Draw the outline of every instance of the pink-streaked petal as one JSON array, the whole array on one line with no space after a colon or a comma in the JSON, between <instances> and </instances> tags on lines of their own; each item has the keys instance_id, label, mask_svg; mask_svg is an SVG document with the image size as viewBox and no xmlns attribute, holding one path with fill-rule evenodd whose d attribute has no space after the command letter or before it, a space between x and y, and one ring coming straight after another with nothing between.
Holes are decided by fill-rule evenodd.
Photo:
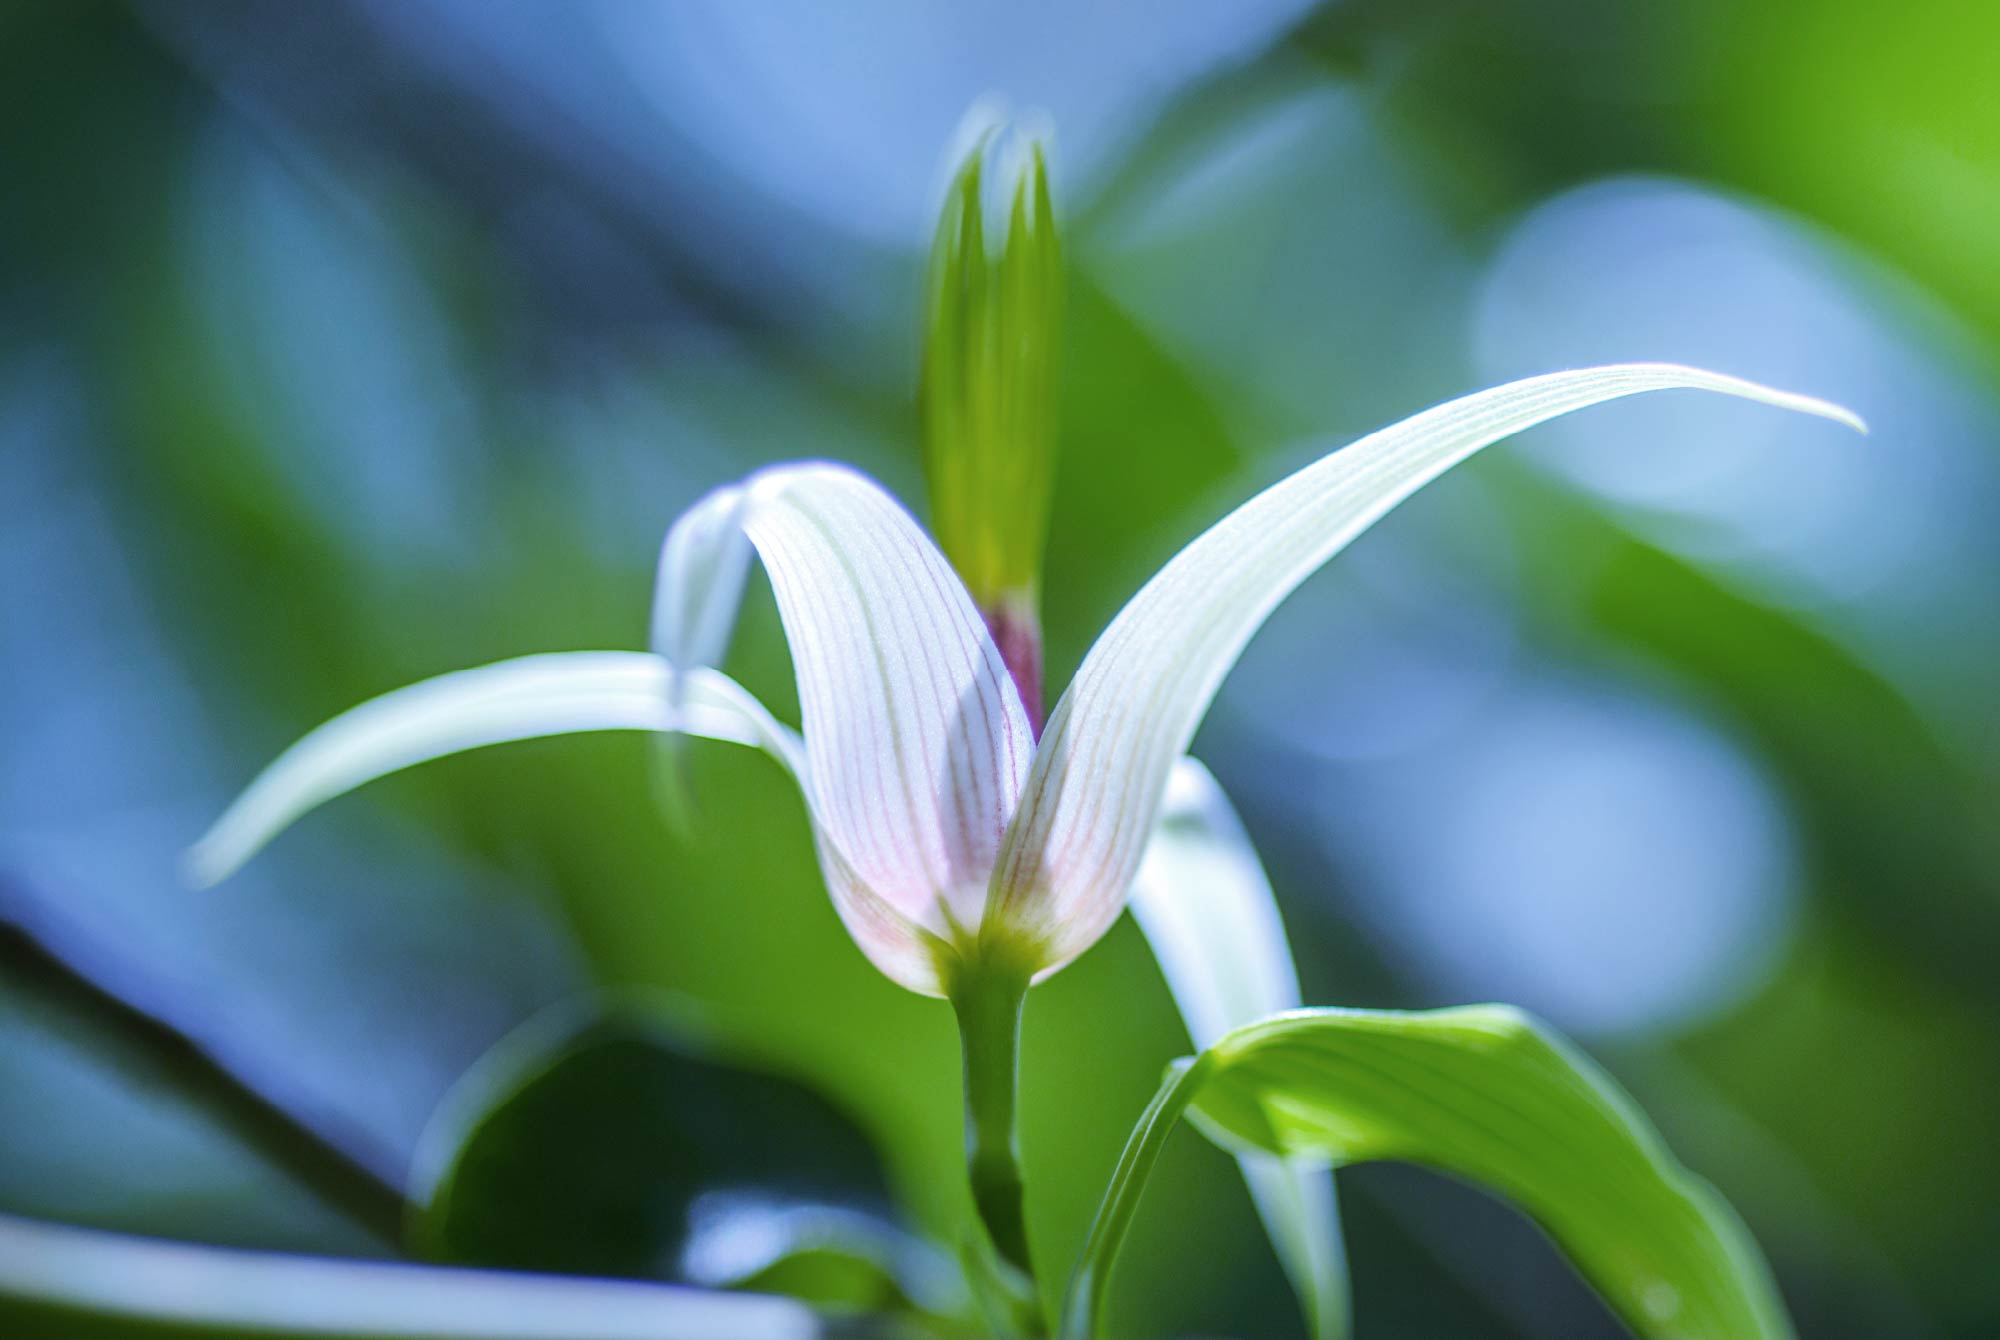
<instances>
[{"instance_id":1,"label":"pink-streaked petal","mask_svg":"<svg viewBox=\"0 0 2000 1340\"><path fill-rule=\"evenodd\" d=\"M872 922L858 889L943 939L978 926L992 864L1024 783L1034 743L1022 702L973 602L947 561L902 506L866 476L836 464L807 463L769 469L707 499L674 525L663 556L661 580L690 582L689 591L660 593L654 647L714 658L723 650L715 634L742 583L726 540L730 525L740 527L767 569L790 646L799 688L808 770L826 840L841 859L827 881L858 939ZM723 584L725 600L697 588L704 579Z\"/></svg>"}]
</instances>

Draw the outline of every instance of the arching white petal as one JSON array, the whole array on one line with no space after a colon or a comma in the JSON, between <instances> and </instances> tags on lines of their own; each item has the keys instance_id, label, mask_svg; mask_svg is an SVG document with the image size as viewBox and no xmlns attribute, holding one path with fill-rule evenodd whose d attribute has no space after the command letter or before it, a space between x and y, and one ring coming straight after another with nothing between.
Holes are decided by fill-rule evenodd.
<instances>
[{"instance_id":1,"label":"arching white petal","mask_svg":"<svg viewBox=\"0 0 2000 1340\"><path fill-rule=\"evenodd\" d=\"M763 745L756 728L716 687L727 680L718 674L705 675L680 714L669 709L667 687L672 671L659 657L629 652L574 652L534 655L436 677L372 699L322 724L281 754L249 786L186 855L186 873L195 884L208 885L226 878L303 813L370 780L442 756L488 745L564 733L616 729L684 731L747 745Z\"/></svg>"},{"instance_id":2,"label":"arching white petal","mask_svg":"<svg viewBox=\"0 0 2000 1340\"><path fill-rule=\"evenodd\" d=\"M1295 966L1269 882L1237 815L1205 766L1185 757L1171 771L1159 822L1132 887L1131 908L1156 957L1198 1051L1231 1029L1302 1004ZM1323 1161L1283 1159L1258 1151L1244 1151L1237 1157L1258 1210L1318 1340L1344 1335L1347 1328L1347 1278L1331 1169Z\"/></svg>"},{"instance_id":3,"label":"arching white petal","mask_svg":"<svg viewBox=\"0 0 2000 1340\"><path fill-rule=\"evenodd\" d=\"M888 975L915 990L936 991L934 958L927 934L856 880L817 816L801 741L740 686L718 671L698 668L680 676L659 656L632 652L572 652L529 656L434 678L378 697L332 719L297 742L263 771L186 855L188 880L204 886L226 878L294 820L318 805L375 778L438 757L479 747L556 734L622 729L689 734L764 749L798 781L813 817L816 843L844 918L869 957Z\"/></svg>"},{"instance_id":4,"label":"arching white petal","mask_svg":"<svg viewBox=\"0 0 2000 1340\"><path fill-rule=\"evenodd\" d=\"M1048 724L994 878L994 913L1048 940L1052 967L1086 949L1116 917L1152 829L1169 770L1188 744L1221 681L1271 610L1299 583L1407 495L1480 448L1562 414L1626 395L1679 388L1712 390L1863 427L1853 414L1826 402L1699 370L1663 364L1631 364L1533 377L1437 406L1336 452L1258 494L1184 548L1128 603L1091 650Z\"/></svg>"},{"instance_id":5,"label":"arching white petal","mask_svg":"<svg viewBox=\"0 0 2000 1340\"><path fill-rule=\"evenodd\" d=\"M901 505L865 476L836 464L810 463L769 469L700 503L670 531L661 566L661 581L687 587L658 593L654 646L712 658L723 650L716 636L741 588L741 573L726 541L732 525L748 538L770 575L798 680L811 786L824 829L848 867L828 874L845 916L852 881L941 938L977 925L1002 835L1015 809L1032 753L1032 735L1018 694L972 600L946 560Z\"/></svg>"}]
</instances>

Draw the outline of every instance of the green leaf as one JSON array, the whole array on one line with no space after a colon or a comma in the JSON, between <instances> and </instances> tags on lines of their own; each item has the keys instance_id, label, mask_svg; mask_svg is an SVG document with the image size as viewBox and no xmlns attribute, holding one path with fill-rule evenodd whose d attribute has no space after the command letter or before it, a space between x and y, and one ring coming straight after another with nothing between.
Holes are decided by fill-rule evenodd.
<instances>
[{"instance_id":1,"label":"green leaf","mask_svg":"<svg viewBox=\"0 0 2000 1340\"><path fill-rule=\"evenodd\" d=\"M891 1268L876 1256L841 1244L822 1243L801 1246L773 1258L764 1266L731 1283L731 1287L756 1292L787 1295L825 1309L844 1312L907 1313L916 1309Z\"/></svg>"},{"instance_id":2,"label":"green leaf","mask_svg":"<svg viewBox=\"0 0 2000 1340\"><path fill-rule=\"evenodd\" d=\"M368 1337L372 1340L809 1340L825 1330L808 1308L788 1300L625 1281L595 1280L282 1255L165 1242L0 1216L0 1334L83 1337L260 1336Z\"/></svg>"},{"instance_id":3,"label":"green leaf","mask_svg":"<svg viewBox=\"0 0 2000 1340\"><path fill-rule=\"evenodd\" d=\"M908 1315L922 1310L912 1292L941 1292L950 1267L922 1244L865 1213L821 1204L790 1202L733 1194L706 1200L697 1213L683 1262L693 1281L712 1287L788 1295L829 1311Z\"/></svg>"},{"instance_id":4,"label":"green leaf","mask_svg":"<svg viewBox=\"0 0 2000 1340\"><path fill-rule=\"evenodd\" d=\"M707 1197L699 1207L682 1263L690 1284L787 1296L852 1322L841 1334L931 1338L992 1335L975 1323L974 1300L960 1267L935 1246L865 1212L823 1204L733 1194Z\"/></svg>"},{"instance_id":5,"label":"green leaf","mask_svg":"<svg viewBox=\"0 0 2000 1340\"><path fill-rule=\"evenodd\" d=\"M1505 1197L1536 1220L1617 1315L1646 1340L1768 1340L1793 1334L1765 1263L1740 1221L1713 1189L1680 1166L1633 1103L1604 1072L1545 1026L1513 1008L1487 1005L1422 1013L1310 1010L1279 1015L1230 1032L1167 1083L1132 1138L1079 1265L1063 1333L1077 1340L1096 1333L1104 1276L1166 1129L1183 1106L1218 1143L1286 1155L1318 1155L1345 1164L1384 1160L1406 1161L1453 1174Z\"/></svg>"},{"instance_id":6,"label":"green leaf","mask_svg":"<svg viewBox=\"0 0 2000 1340\"><path fill-rule=\"evenodd\" d=\"M413 1180L411 1238L419 1252L439 1261L563 1273L662 1278L702 1256L701 1232L730 1202L886 1204L889 1192L868 1137L822 1097L788 1080L720 1063L661 1011L629 1008L609 1015L554 1014L530 1023L490 1052L454 1090L422 1139ZM692 1272L695 1283L726 1284L712 1265Z\"/></svg>"}]
</instances>

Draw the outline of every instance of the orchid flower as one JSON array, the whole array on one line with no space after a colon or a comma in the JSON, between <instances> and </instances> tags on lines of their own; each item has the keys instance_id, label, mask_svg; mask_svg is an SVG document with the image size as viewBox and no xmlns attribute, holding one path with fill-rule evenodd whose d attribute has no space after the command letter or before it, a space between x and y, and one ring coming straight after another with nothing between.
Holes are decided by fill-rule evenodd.
<instances>
[{"instance_id":1,"label":"orchid flower","mask_svg":"<svg viewBox=\"0 0 2000 1340\"><path fill-rule=\"evenodd\" d=\"M320 726L271 763L188 854L192 879L222 880L303 812L374 777L463 749L570 732L637 729L761 748L798 784L827 890L852 940L880 972L911 991L952 1000L964 1035L974 1202L1004 1258L1027 1267L1013 1112L1016 1037L1024 993L1090 949L1133 896L1198 1046L1239 1024L1300 1002L1263 873L1217 785L1186 752L1213 698L1250 638L1292 590L1409 494L1485 446L1559 416L1623 396L1675 389L1706 390L1862 426L1846 409L1715 373L1665 364L1620 365L1534 377L1447 402L1332 452L1251 498L1186 546L1137 592L1099 637L1040 729L1040 635L1035 619L1048 458L1008 463L1024 437L1049 439L1047 368L1020 369L980 333L1052 318L1053 236L1038 156L1016 193L1006 248L986 266L977 177L940 233L946 283L934 281L924 406L943 549L883 487L854 469L824 460L774 466L708 494L672 524L661 551L649 650L542 653L443 676L379 697ZM1324 1171L1280 1169L1246 1155L1245 1174L1303 1295L1326 1295L1339 1265ZM720 667L754 561L768 574L798 679L800 728L787 727ZM1025 404L1002 442L963 440L994 401Z\"/></svg>"},{"instance_id":2,"label":"orchid flower","mask_svg":"<svg viewBox=\"0 0 2000 1340\"><path fill-rule=\"evenodd\" d=\"M1089 651L1038 740L1003 654L955 569L903 507L866 475L827 461L771 467L698 501L672 528L663 547L652 650L538 654L440 677L379 697L320 726L271 763L190 852L190 874L203 885L225 878L301 813L372 778L451 752L538 736L617 729L672 732L765 749L800 786L829 894L859 949L889 978L918 993L945 997L976 971L1006 971L1026 982L1046 978L1087 950L1115 921L1158 829L1167 785L1218 688L1250 638L1286 594L1407 495L1481 447L1565 413L1624 396L1678 388L1704 389L1861 426L1841 407L1713 373L1663 364L1632 364L1537 376L1448 402L1336 451L1258 494L1186 546L1131 598ZM793 732L715 665L724 650L753 553L767 571L796 668L802 730Z\"/></svg>"}]
</instances>

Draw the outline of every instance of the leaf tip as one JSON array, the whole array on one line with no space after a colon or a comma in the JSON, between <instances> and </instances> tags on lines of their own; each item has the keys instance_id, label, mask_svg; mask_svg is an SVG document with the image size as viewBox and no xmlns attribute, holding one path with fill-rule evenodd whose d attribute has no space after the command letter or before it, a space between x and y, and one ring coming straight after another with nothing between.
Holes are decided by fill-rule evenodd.
<instances>
[{"instance_id":1,"label":"leaf tip","mask_svg":"<svg viewBox=\"0 0 2000 1340\"><path fill-rule=\"evenodd\" d=\"M1495 1053L1522 1054L1545 1051L1556 1044L1553 1040L1557 1035L1541 1018L1522 1007L1504 1003L1481 1003L1436 1011L1438 1017L1451 1019L1459 1026L1460 1036L1470 1043L1475 1038L1480 1049Z\"/></svg>"},{"instance_id":2,"label":"leaf tip","mask_svg":"<svg viewBox=\"0 0 2000 1340\"><path fill-rule=\"evenodd\" d=\"M1504 1032L1539 1031L1542 1026L1535 1016L1522 1007L1508 1003L1488 1002L1460 1007L1456 1012L1462 1017L1476 1021L1495 1030Z\"/></svg>"}]
</instances>

